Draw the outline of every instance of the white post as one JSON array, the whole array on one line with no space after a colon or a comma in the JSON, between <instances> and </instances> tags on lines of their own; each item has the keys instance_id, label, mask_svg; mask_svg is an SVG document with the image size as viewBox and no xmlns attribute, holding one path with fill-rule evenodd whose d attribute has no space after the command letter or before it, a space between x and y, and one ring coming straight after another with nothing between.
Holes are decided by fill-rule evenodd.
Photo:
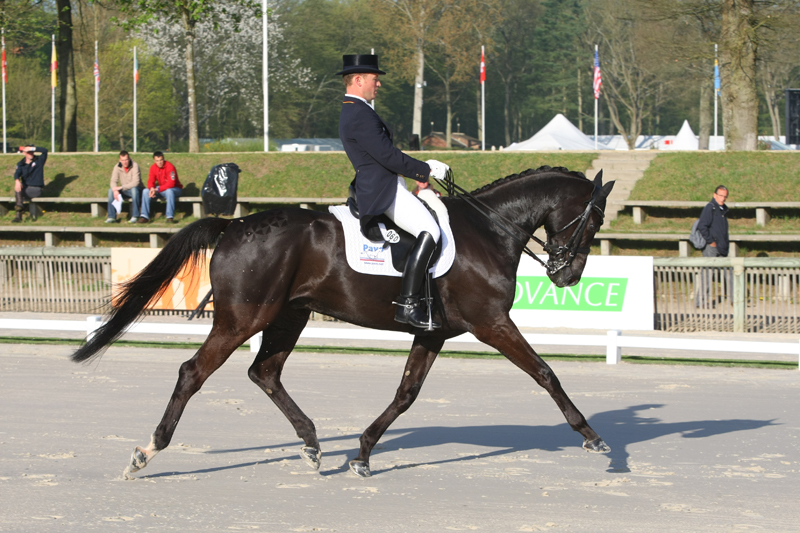
<instances>
[{"instance_id":1,"label":"white post","mask_svg":"<svg viewBox=\"0 0 800 533\"><path fill-rule=\"evenodd\" d=\"M621 333L619 330L609 330L607 333L606 360L607 364L618 364L621 360L621 348L618 344L618 338Z\"/></svg>"},{"instance_id":2,"label":"white post","mask_svg":"<svg viewBox=\"0 0 800 533\"><path fill-rule=\"evenodd\" d=\"M97 315L89 316L86 318L87 323L87 332L86 341L90 340L94 335L96 330L100 328L103 324L102 319L104 317Z\"/></svg>"},{"instance_id":3,"label":"white post","mask_svg":"<svg viewBox=\"0 0 800 533\"><path fill-rule=\"evenodd\" d=\"M137 152L137 102L138 68L137 49L134 45L133 52L134 67L133 72L133 153Z\"/></svg>"},{"instance_id":4,"label":"white post","mask_svg":"<svg viewBox=\"0 0 800 533\"><path fill-rule=\"evenodd\" d=\"M485 72L484 45L481 46L482 71L483 73L481 79L481 146L481 150L485 151L485 82Z\"/></svg>"},{"instance_id":5,"label":"white post","mask_svg":"<svg viewBox=\"0 0 800 533\"><path fill-rule=\"evenodd\" d=\"M269 152L269 137L268 128L269 124L268 103L268 11L267 0L262 0L263 35L262 58L262 72L263 100L264 114L263 118L264 122L264 151Z\"/></svg>"},{"instance_id":6,"label":"white post","mask_svg":"<svg viewBox=\"0 0 800 533\"><path fill-rule=\"evenodd\" d=\"M373 98L370 102L374 110L375 107L375 101ZM375 53L374 48L371 48L371 54L374 55Z\"/></svg>"},{"instance_id":7,"label":"white post","mask_svg":"<svg viewBox=\"0 0 800 533\"><path fill-rule=\"evenodd\" d=\"M599 99L597 95L595 95L594 102L594 138L595 150L599 149L598 148L598 101ZM597 55L598 49L598 45L595 45L595 51ZM593 93L594 91L594 82L593 83ZM592 79L594 80L594 74Z\"/></svg>"},{"instance_id":8,"label":"white post","mask_svg":"<svg viewBox=\"0 0 800 533\"><path fill-rule=\"evenodd\" d=\"M94 113L94 152L99 152L99 138L98 134L99 124L98 102L99 98L99 75L98 52L98 41L95 41L95 60L94 83L94 100L95 104Z\"/></svg>"},{"instance_id":9,"label":"white post","mask_svg":"<svg viewBox=\"0 0 800 533\"><path fill-rule=\"evenodd\" d=\"M718 132L718 91L716 87L714 89L714 131L715 147L716 147ZM718 67L717 58L717 51L719 45L715 44L715 71Z\"/></svg>"},{"instance_id":10,"label":"white post","mask_svg":"<svg viewBox=\"0 0 800 533\"><path fill-rule=\"evenodd\" d=\"M262 332L257 333L257 334L250 338L250 353L257 353L260 349L262 341Z\"/></svg>"},{"instance_id":11,"label":"white post","mask_svg":"<svg viewBox=\"0 0 800 533\"><path fill-rule=\"evenodd\" d=\"M57 69L51 72L51 152L55 152L55 84L53 80L57 79ZM51 66L51 70L53 67L53 59L55 56L56 51L55 40L55 35L52 34Z\"/></svg>"},{"instance_id":12,"label":"white post","mask_svg":"<svg viewBox=\"0 0 800 533\"><path fill-rule=\"evenodd\" d=\"M4 28L2 28L2 78L2 99L3 113L2 117L3 123L3 153L7 153L6 117L6 64L5 49Z\"/></svg>"}]
</instances>

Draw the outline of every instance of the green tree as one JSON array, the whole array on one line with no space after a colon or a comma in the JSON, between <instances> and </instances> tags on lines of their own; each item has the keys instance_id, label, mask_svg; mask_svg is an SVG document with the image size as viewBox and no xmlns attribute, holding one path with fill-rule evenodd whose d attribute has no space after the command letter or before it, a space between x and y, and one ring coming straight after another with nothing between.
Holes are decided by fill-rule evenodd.
<instances>
[{"instance_id":1,"label":"green tree","mask_svg":"<svg viewBox=\"0 0 800 533\"><path fill-rule=\"evenodd\" d=\"M184 45L188 108L189 151L194 153L199 152L199 125L197 111L197 101L195 71L195 30L199 22L212 19L216 13L228 14L227 5L241 5L251 9L253 18L261 16L260 4L250 0L230 0L226 3L204 0L113 0L127 18L123 23L123 27L129 29L143 26L155 19L160 19L169 23L181 24L184 32ZM234 24L233 31L237 30L240 18L236 16L232 18Z\"/></svg>"}]
</instances>

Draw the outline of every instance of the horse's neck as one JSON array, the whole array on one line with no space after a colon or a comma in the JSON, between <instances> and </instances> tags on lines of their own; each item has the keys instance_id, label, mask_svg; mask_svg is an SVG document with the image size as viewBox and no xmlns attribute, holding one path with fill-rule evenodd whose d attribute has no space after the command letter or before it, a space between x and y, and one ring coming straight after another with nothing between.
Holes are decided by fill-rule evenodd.
<instances>
[{"instance_id":1,"label":"horse's neck","mask_svg":"<svg viewBox=\"0 0 800 533\"><path fill-rule=\"evenodd\" d=\"M564 181L563 177L530 176L509 182L483 192L477 197L494 209L506 219L531 234L544 223L545 218L552 208L563 201L564 193L563 189Z\"/></svg>"}]
</instances>

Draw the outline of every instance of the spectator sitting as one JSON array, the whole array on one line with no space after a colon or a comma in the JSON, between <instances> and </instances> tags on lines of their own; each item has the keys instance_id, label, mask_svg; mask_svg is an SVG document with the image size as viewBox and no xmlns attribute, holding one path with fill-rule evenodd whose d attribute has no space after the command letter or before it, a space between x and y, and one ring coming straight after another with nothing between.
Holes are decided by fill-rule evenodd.
<instances>
[{"instance_id":1,"label":"spectator sitting","mask_svg":"<svg viewBox=\"0 0 800 533\"><path fill-rule=\"evenodd\" d=\"M24 159L20 160L17 165L14 177L15 181L15 207L16 215L12 222L17 223L22 222L23 203L25 199L30 200L40 196L44 185L43 170L47 160L48 150L42 147L37 147L32 145L19 147L19 151L25 154ZM30 205L30 216L32 220L36 221L36 209L32 202ZM35 152L41 153L37 158Z\"/></svg>"},{"instance_id":2,"label":"spectator sitting","mask_svg":"<svg viewBox=\"0 0 800 533\"><path fill-rule=\"evenodd\" d=\"M136 223L139 218L142 193L143 189L139 165L132 161L127 151L121 150L119 157L119 163L115 165L111 175L109 192L108 193L108 217L105 223L113 223L117 222L117 214L116 209L113 204L114 200L121 200L128 197L131 201L131 209L129 223Z\"/></svg>"},{"instance_id":3,"label":"spectator sitting","mask_svg":"<svg viewBox=\"0 0 800 533\"><path fill-rule=\"evenodd\" d=\"M154 163L150 168L147 188L144 189L141 211L141 216L138 223L148 223L150 219L150 199L158 196L167 201L166 214L166 223L174 223L175 205L182 192L182 186L179 180L176 169L170 162L166 161L162 152L158 151L153 153Z\"/></svg>"}]
</instances>

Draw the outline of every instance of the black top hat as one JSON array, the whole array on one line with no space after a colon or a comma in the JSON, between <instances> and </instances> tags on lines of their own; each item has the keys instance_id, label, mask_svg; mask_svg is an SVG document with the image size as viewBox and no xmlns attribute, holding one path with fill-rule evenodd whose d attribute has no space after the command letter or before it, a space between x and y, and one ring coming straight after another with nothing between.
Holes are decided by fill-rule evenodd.
<instances>
[{"instance_id":1,"label":"black top hat","mask_svg":"<svg viewBox=\"0 0 800 533\"><path fill-rule=\"evenodd\" d=\"M373 73L382 75L387 74L378 68L378 55L343 55L343 70L335 74L338 75L345 75L357 73Z\"/></svg>"}]
</instances>

